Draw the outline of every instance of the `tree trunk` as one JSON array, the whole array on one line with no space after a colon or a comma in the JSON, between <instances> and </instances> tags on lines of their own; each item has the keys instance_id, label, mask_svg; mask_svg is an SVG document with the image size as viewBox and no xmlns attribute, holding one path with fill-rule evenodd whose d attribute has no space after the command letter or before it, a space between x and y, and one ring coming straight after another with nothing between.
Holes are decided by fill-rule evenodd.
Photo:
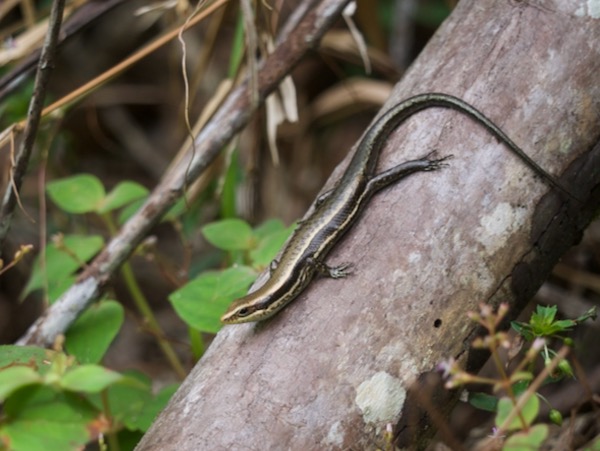
<instances>
[{"instance_id":1,"label":"tree trunk","mask_svg":"<svg viewBox=\"0 0 600 451\"><path fill-rule=\"evenodd\" d=\"M412 381L423 379L442 360L453 357L475 369L479 363L467 348L477 328L465 316L480 303L512 302L514 314L530 299L562 253L576 241L599 205L600 113L600 23L580 0L547 1L545 7L533 2L482 0L463 0L435 35L394 92L386 107L414 94L438 90L458 96L480 109L506 132L530 156L586 203L577 203L551 188L517 157L473 121L452 110L433 108L417 114L392 134L381 156L379 170L436 150L439 156L454 154L449 166L440 171L413 175L375 196L361 219L327 258L328 263L353 262L355 274L344 280L318 279L295 301L270 321L225 327L138 446L138 450L261 449L368 449L382 446L387 425L394 425L402 436L413 400L407 394ZM329 186L338 178L346 162L332 175Z\"/></svg>"}]
</instances>

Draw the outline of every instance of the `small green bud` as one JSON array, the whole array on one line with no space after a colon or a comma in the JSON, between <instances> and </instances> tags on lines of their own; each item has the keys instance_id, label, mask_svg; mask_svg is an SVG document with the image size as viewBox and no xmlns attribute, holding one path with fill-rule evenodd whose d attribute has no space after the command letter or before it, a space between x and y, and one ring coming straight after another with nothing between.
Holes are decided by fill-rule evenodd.
<instances>
[{"instance_id":1,"label":"small green bud","mask_svg":"<svg viewBox=\"0 0 600 451\"><path fill-rule=\"evenodd\" d=\"M563 359L558 365L558 369L565 375L569 377L573 377L573 371L571 366L567 360Z\"/></svg>"},{"instance_id":2,"label":"small green bud","mask_svg":"<svg viewBox=\"0 0 600 451\"><path fill-rule=\"evenodd\" d=\"M549 413L549 418L551 422L561 427L563 420L562 414L559 411L555 409L551 409Z\"/></svg>"}]
</instances>

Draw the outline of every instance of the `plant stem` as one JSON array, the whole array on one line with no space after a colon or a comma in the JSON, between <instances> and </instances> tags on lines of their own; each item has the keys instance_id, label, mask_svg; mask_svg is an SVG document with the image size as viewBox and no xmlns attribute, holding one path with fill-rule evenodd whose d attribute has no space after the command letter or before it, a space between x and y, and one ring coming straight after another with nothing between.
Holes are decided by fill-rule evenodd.
<instances>
[{"instance_id":1,"label":"plant stem","mask_svg":"<svg viewBox=\"0 0 600 451\"><path fill-rule=\"evenodd\" d=\"M165 337L152 311L135 278L129 262L124 262L121 269L121 274L137 308L144 318L150 330L156 338L159 346L172 367L180 378L183 379L186 377L187 373L174 350L169 342Z\"/></svg>"},{"instance_id":2,"label":"plant stem","mask_svg":"<svg viewBox=\"0 0 600 451\"><path fill-rule=\"evenodd\" d=\"M136 279L130 264L127 260L122 264L121 271L122 277L136 307L143 317L149 329L156 338L159 346L169 363L182 381L186 377L187 373L173 348L170 343L165 337L163 332ZM116 232L116 227L110 214L99 215L105 223L111 235L114 236Z\"/></svg>"},{"instance_id":3,"label":"plant stem","mask_svg":"<svg viewBox=\"0 0 600 451\"><path fill-rule=\"evenodd\" d=\"M189 327L188 334L190 338L191 347L194 360L197 361L201 358L205 350L205 345L202 336L201 332L194 328Z\"/></svg>"}]
</instances>

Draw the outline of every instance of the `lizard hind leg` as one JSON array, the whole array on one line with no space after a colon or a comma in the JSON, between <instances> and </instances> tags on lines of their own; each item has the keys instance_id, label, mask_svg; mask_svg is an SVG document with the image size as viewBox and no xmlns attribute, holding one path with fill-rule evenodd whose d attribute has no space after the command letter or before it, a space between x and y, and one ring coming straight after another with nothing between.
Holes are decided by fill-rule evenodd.
<instances>
[{"instance_id":1,"label":"lizard hind leg","mask_svg":"<svg viewBox=\"0 0 600 451\"><path fill-rule=\"evenodd\" d=\"M340 265L334 266L330 266L320 261L311 258L307 262L314 267L320 276L328 277L336 279L340 278L344 278L351 274L353 265L350 263L344 263Z\"/></svg>"}]
</instances>

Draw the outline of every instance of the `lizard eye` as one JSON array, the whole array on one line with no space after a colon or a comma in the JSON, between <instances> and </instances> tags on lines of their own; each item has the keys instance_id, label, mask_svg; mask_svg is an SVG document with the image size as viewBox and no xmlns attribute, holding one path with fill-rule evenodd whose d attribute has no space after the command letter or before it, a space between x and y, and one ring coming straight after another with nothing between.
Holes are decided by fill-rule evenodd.
<instances>
[{"instance_id":1,"label":"lizard eye","mask_svg":"<svg viewBox=\"0 0 600 451\"><path fill-rule=\"evenodd\" d=\"M237 311L237 316L241 317L245 317L249 315L251 313L249 308L245 307L240 309Z\"/></svg>"}]
</instances>

